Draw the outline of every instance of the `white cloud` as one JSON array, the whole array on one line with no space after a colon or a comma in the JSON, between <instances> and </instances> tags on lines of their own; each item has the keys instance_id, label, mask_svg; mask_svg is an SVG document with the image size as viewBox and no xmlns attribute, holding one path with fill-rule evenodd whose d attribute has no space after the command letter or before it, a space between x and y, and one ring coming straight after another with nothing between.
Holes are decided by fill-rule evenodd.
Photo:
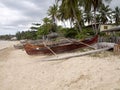
<instances>
[{"instance_id":1,"label":"white cloud","mask_svg":"<svg viewBox=\"0 0 120 90\"><path fill-rule=\"evenodd\" d=\"M110 7L114 9L116 6L120 7L120 0L112 0L110 4Z\"/></svg>"},{"instance_id":2,"label":"white cloud","mask_svg":"<svg viewBox=\"0 0 120 90\"><path fill-rule=\"evenodd\" d=\"M19 27L19 24L21 23L15 24L14 22L22 20L21 19L25 21L25 20L28 21L26 20L30 19L25 16L20 13L22 12L19 12L16 10L11 9L2 4L0 4L0 13L1 11L0 16L0 28L1 26L0 31L0 35L3 34L15 34L17 30L21 30L26 28L24 27Z\"/></svg>"},{"instance_id":3,"label":"white cloud","mask_svg":"<svg viewBox=\"0 0 120 90\"><path fill-rule=\"evenodd\" d=\"M25 17L20 13L18 11L12 10L6 7L2 7L2 9L0 6L0 12L2 12L0 15L0 22L1 20L0 25L5 25L6 23L6 25L11 23L17 20L20 20L21 18L26 19L26 17Z\"/></svg>"},{"instance_id":4,"label":"white cloud","mask_svg":"<svg viewBox=\"0 0 120 90\"><path fill-rule=\"evenodd\" d=\"M1 26L0 30L0 34L15 34L17 31L28 30L32 23L37 22L41 22L43 18L47 16L47 11L49 7L49 6L54 5L52 4L56 1L54 0L19 0L21 1L15 0L0 0L0 28ZM117 6L115 5L119 6L120 4L120 0L112 0L111 4L109 5L112 7Z\"/></svg>"},{"instance_id":5,"label":"white cloud","mask_svg":"<svg viewBox=\"0 0 120 90\"><path fill-rule=\"evenodd\" d=\"M46 15L48 7L55 1L53 0L43 0L45 1L41 0L19 0L21 1L13 0L0 0L0 27L1 27L0 30L0 34L15 34L17 31L28 30L32 23L37 22L41 22L42 18L44 18Z\"/></svg>"}]
</instances>

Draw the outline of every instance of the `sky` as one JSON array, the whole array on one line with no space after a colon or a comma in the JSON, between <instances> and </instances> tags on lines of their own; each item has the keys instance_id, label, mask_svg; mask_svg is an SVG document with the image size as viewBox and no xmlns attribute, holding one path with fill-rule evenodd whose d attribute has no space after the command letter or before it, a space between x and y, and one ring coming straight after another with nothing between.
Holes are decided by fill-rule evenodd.
<instances>
[{"instance_id":1,"label":"sky","mask_svg":"<svg viewBox=\"0 0 120 90\"><path fill-rule=\"evenodd\" d=\"M14 34L19 31L25 31L29 29L33 22L34 23L41 23L43 18L47 16L47 11L50 6L54 4L55 0L19 0L21 1L15 0L0 0L0 35L9 34ZM110 2L110 7L113 8L120 5L120 0L112 0L111 4Z\"/></svg>"}]
</instances>

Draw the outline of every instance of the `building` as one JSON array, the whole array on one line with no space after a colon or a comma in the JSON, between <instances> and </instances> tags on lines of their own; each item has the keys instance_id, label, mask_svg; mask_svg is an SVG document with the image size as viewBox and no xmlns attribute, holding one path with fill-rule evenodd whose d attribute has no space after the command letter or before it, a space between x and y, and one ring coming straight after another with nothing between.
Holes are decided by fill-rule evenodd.
<instances>
[{"instance_id":1,"label":"building","mask_svg":"<svg viewBox=\"0 0 120 90\"><path fill-rule=\"evenodd\" d=\"M100 27L100 32L108 30L116 27L116 25L112 24L101 24Z\"/></svg>"}]
</instances>

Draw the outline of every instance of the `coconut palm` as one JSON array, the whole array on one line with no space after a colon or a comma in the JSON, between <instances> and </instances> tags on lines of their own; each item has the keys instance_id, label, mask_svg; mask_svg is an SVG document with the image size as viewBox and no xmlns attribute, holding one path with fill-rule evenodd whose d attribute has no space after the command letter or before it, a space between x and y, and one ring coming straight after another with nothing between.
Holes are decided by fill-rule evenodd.
<instances>
[{"instance_id":1,"label":"coconut palm","mask_svg":"<svg viewBox=\"0 0 120 90\"><path fill-rule=\"evenodd\" d=\"M93 15L92 12L88 11L85 11L84 16L84 22L89 24L93 23L92 22Z\"/></svg>"},{"instance_id":2,"label":"coconut palm","mask_svg":"<svg viewBox=\"0 0 120 90\"><path fill-rule=\"evenodd\" d=\"M62 14L61 13L61 18L66 20L69 19L71 20L69 21L73 21L72 22L76 20L78 23L79 28L81 31L81 28L79 22L77 18L78 15L76 15L76 12L80 10L79 6L80 7L84 7L85 11L89 11L93 10L94 12L94 23L96 23L96 12L103 3L103 1L112 1L110 0L58 0L56 1L61 1L60 8L60 10ZM95 24L95 28L96 30L96 26Z\"/></svg>"},{"instance_id":3,"label":"coconut palm","mask_svg":"<svg viewBox=\"0 0 120 90\"><path fill-rule=\"evenodd\" d=\"M84 7L85 11L92 11L90 10L94 11L94 20L96 33L98 33L96 25L96 12L100 7L103 3L103 1L108 2L112 1L110 0L84 0L82 3L82 4ZM80 0L80 1L81 1L82 0Z\"/></svg>"},{"instance_id":4,"label":"coconut palm","mask_svg":"<svg viewBox=\"0 0 120 90\"><path fill-rule=\"evenodd\" d=\"M58 6L54 4L55 5L51 6L50 7L48 10L48 14L51 18L53 23L53 30L54 28L55 29L56 23L56 19L58 10ZM54 30L54 31L55 31L55 30Z\"/></svg>"},{"instance_id":5,"label":"coconut palm","mask_svg":"<svg viewBox=\"0 0 120 90\"><path fill-rule=\"evenodd\" d=\"M79 23L79 24L82 28L84 26L84 22L83 11L82 10L78 10L77 12L76 10L76 19L77 17L76 23ZM77 21L78 21L79 22L77 22ZM77 26L78 26L78 25L77 24Z\"/></svg>"},{"instance_id":6,"label":"coconut palm","mask_svg":"<svg viewBox=\"0 0 120 90\"><path fill-rule=\"evenodd\" d=\"M52 22L48 17L44 17L46 18L43 18L43 23L46 25Z\"/></svg>"},{"instance_id":7,"label":"coconut palm","mask_svg":"<svg viewBox=\"0 0 120 90\"><path fill-rule=\"evenodd\" d=\"M120 8L119 7L115 7L115 10L112 12L114 13L113 18L115 19L115 23L118 25L120 21Z\"/></svg>"},{"instance_id":8,"label":"coconut palm","mask_svg":"<svg viewBox=\"0 0 120 90\"><path fill-rule=\"evenodd\" d=\"M110 2L112 0L84 0L82 3L81 0L78 0L81 2L85 9L85 11L91 11L91 9L95 12L100 8L104 1L105 2Z\"/></svg>"},{"instance_id":9,"label":"coconut palm","mask_svg":"<svg viewBox=\"0 0 120 90\"><path fill-rule=\"evenodd\" d=\"M46 16L43 20L43 25L41 26L44 26L44 30L48 31L46 32L51 32L52 30L52 20L47 17Z\"/></svg>"},{"instance_id":10,"label":"coconut palm","mask_svg":"<svg viewBox=\"0 0 120 90\"><path fill-rule=\"evenodd\" d=\"M79 4L78 4L78 0L58 0L58 1L61 1L61 4L59 8L59 15L62 20L70 20L71 23L77 22L80 31L81 30L81 27L78 20L78 18L80 18L80 17L78 17L78 15L77 15L78 13L77 12L80 12L80 10L79 10ZM79 13L79 14L81 14ZM80 19L79 20L80 20Z\"/></svg>"},{"instance_id":11,"label":"coconut palm","mask_svg":"<svg viewBox=\"0 0 120 90\"><path fill-rule=\"evenodd\" d=\"M110 5L104 6L106 5L102 4L99 10L100 18L100 22L102 22L104 24L108 22L111 18L111 15L112 11L110 7L108 6Z\"/></svg>"},{"instance_id":12,"label":"coconut palm","mask_svg":"<svg viewBox=\"0 0 120 90\"><path fill-rule=\"evenodd\" d=\"M100 14L96 14L96 23L101 23L101 22L100 19L101 21Z\"/></svg>"}]
</instances>

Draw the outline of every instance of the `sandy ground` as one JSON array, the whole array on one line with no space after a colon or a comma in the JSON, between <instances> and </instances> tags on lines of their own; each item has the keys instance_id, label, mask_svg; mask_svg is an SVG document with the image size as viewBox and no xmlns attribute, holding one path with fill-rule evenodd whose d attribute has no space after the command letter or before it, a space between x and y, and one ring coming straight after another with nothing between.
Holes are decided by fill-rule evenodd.
<instances>
[{"instance_id":1,"label":"sandy ground","mask_svg":"<svg viewBox=\"0 0 120 90\"><path fill-rule=\"evenodd\" d=\"M15 44L19 43L19 41L1 41L0 39L0 50L8 47L11 47Z\"/></svg>"},{"instance_id":2,"label":"sandy ground","mask_svg":"<svg viewBox=\"0 0 120 90\"><path fill-rule=\"evenodd\" d=\"M60 61L41 61L47 56L31 56L27 55L25 51L21 50L15 49L11 45L10 43L10 47L0 50L0 90L120 90L120 56L115 56L111 54L106 55L102 55L105 57L99 56L100 57L86 56L78 57ZM0 47L2 47L1 44Z\"/></svg>"}]
</instances>

